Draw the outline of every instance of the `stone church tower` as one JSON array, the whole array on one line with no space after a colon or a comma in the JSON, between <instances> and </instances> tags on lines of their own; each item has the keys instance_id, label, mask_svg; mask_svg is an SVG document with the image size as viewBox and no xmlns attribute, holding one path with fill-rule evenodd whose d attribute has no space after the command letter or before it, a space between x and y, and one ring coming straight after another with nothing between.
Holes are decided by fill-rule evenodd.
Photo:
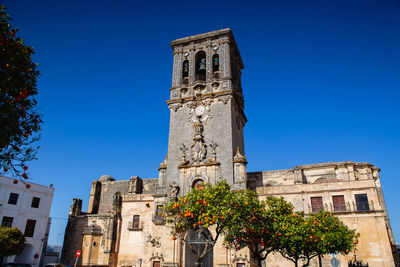
<instances>
[{"instance_id":1,"label":"stone church tower","mask_svg":"<svg viewBox=\"0 0 400 267\"><path fill-rule=\"evenodd\" d=\"M333 212L347 225L361 234L360 243L357 247L357 258L373 266L395 266L396 258L395 242L390 225L379 177L379 168L371 164L348 161L303 165L284 170L247 172L243 132L246 121L241 83L241 71L244 66L236 43L230 28L174 40L171 44L173 51L173 73L170 98L167 102L170 112L168 154L159 167L159 177L143 179L134 175L128 180L116 180L107 174L92 182L87 213L82 211L82 200L74 198L70 211L64 241L61 262L70 265L74 264L76 251L81 250L82 254L77 263L82 266L154 267L195 267L189 247L181 240L171 240L170 229L159 214L160 209L168 198L186 195L193 188L201 188L203 183L215 184L220 179L226 180L233 189L249 189L257 192L260 199L264 199L268 196L282 196L293 204L296 211L303 211L307 215L321 210ZM212 250L203 261L203 267L246 267L255 266L251 256L247 250L238 251L223 248L221 236ZM322 266L328 266L334 259L341 267L345 267L354 255L327 255L322 258ZM293 266L293 264L277 254L268 256L266 266ZM193 244L202 245L203 240L195 240ZM318 266L316 259L310 266ZM213 236L213 228L208 233Z\"/></svg>"},{"instance_id":2,"label":"stone church tower","mask_svg":"<svg viewBox=\"0 0 400 267\"><path fill-rule=\"evenodd\" d=\"M166 161L160 168L159 191L165 193L171 184L176 184L180 189L179 195L184 195L189 192L191 188L204 182L215 183L219 179L225 179L235 188L246 188L246 170L244 158L234 159L235 154L244 154L243 128L246 122L246 118L244 114L243 98L240 78L243 65L236 43L230 30L224 29L217 31L176 40L171 43L174 53L173 77L170 98L167 102L170 109L170 120L168 154Z\"/></svg>"}]
</instances>

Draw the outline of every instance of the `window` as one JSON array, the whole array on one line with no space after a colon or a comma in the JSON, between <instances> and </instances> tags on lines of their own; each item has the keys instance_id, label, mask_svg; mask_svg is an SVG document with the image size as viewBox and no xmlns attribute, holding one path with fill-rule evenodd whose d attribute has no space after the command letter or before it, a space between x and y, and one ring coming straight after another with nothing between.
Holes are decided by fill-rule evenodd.
<instances>
[{"instance_id":1,"label":"window","mask_svg":"<svg viewBox=\"0 0 400 267\"><path fill-rule=\"evenodd\" d=\"M19 194L15 193L10 193L9 200L8 199L8 204L16 205L17 203L18 198Z\"/></svg>"},{"instance_id":2,"label":"window","mask_svg":"<svg viewBox=\"0 0 400 267\"><path fill-rule=\"evenodd\" d=\"M157 205L156 210L155 218L156 217L158 219L163 219L162 215L162 211L163 205Z\"/></svg>"},{"instance_id":3,"label":"window","mask_svg":"<svg viewBox=\"0 0 400 267\"><path fill-rule=\"evenodd\" d=\"M33 197L31 205L31 207L35 208L39 208L40 198L37 197Z\"/></svg>"},{"instance_id":4,"label":"window","mask_svg":"<svg viewBox=\"0 0 400 267\"><path fill-rule=\"evenodd\" d=\"M7 227L12 227L13 217L11 217L3 216L2 223L1 225Z\"/></svg>"},{"instance_id":5,"label":"window","mask_svg":"<svg viewBox=\"0 0 400 267\"><path fill-rule=\"evenodd\" d=\"M357 207L357 211L368 211L370 210L368 200L367 194L355 194L356 205Z\"/></svg>"},{"instance_id":6,"label":"window","mask_svg":"<svg viewBox=\"0 0 400 267\"><path fill-rule=\"evenodd\" d=\"M346 211L346 207L343 195L339 195L337 196L332 196L333 202L334 211Z\"/></svg>"},{"instance_id":7,"label":"window","mask_svg":"<svg viewBox=\"0 0 400 267\"><path fill-rule=\"evenodd\" d=\"M205 185L203 180L199 179L198 179L193 182L193 186L192 187L197 190L202 190L204 189L204 185Z\"/></svg>"},{"instance_id":8,"label":"window","mask_svg":"<svg viewBox=\"0 0 400 267\"><path fill-rule=\"evenodd\" d=\"M34 233L35 226L36 222L36 220L32 220L28 219L26 225L25 231L24 233L25 237L33 237Z\"/></svg>"},{"instance_id":9,"label":"window","mask_svg":"<svg viewBox=\"0 0 400 267\"><path fill-rule=\"evenodd\" d=\"M322 197L311 197L311 201L312 211L314 213L320 212L318 211L323 210L323 204Z\"/></svg>"},{"instance_id":10,"label":"window","mask_svg":"<svg viewBox=\"0 0 400 267\"><path fill-rule=\"evenodd\" d=\"M236 267L245 267L245 263L238 263L237 262Z\"/></svg>"},{"instance_id":11,"label":"window","mask_svg":"<svg viewBox=\"0 0 400 267\"><path fill-rule=\"evenodd\" d=\"M140 215L134 215L133 218L133 227L131 228L138 230L136 229L140 229Z\"/></svg>"},{"instance_id":12,"label":"window","mask_svg":"<svg viewBox=\"0 0 400 267\"><path fill-rule=\"evenodd\" d=\"M160 261L154 261L153 263L153 267L161 267Z\"/></svg>"}]
</instances>

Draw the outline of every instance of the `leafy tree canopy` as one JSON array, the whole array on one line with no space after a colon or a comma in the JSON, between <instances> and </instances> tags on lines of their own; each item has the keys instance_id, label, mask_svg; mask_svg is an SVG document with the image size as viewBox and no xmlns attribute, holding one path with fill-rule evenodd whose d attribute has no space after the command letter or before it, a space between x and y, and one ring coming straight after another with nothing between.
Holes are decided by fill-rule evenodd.
<instances>
[{"instance_id":1,"label":"leafy tree canopy","mask_svg":"<svg viewBox=\"0 0 400 267\"><path fill-rule=\"evenodd\" d=\"M310 260L317 256L321 256L325 254L336 253L348 254L358 242L359 234L356 234L354 230L350 230L340 219L328 212L320 211L318 214L312 214L307 218L300 214L296 215L298 216L287 217L282 221L280 223L283 231L281 240L282 246L280 253L287 259L295 263L295 266L298 266L299 260L305 262L305 265L309 265Z\"/></svg>"},{"instance_id":2,"label":"leafy tree canopy","mask_svg":"<svg viewBox=\"0 0 400 267\"><path fill-rule=\"evenodd\" d=\"M38 134L42 120L36 109L37 102L34 97L37 93L37 79L39 75L36 64L32 61L33 48L24 44L24 40L17 36L17 29L12 29L9 17L5 11L5 7L0 4L0 113L0 124L2 129L0 132L0 174L4 174L10 172L19 177L28 178L26 162L35 159L37 147L33 146L34 142L38 140Z\"/></svg>"},{"instance_id":3,"label":"leafy tree canopy","mask_svg":"<svg viewBox=\"0 0 400 267\"><path fill-rule=\"evenodd\" d=\"M236 216L230 222L229 231L224 238L225 246L239 250L243 248L248 247L252 253L258 264L259 267L270 253L278 251L281 247L281 239L280 222L284 220L284 217L293 215L293 206L282 198L269 197L264 201L260 202L256 193L250 192L237 198L235 203L232 203L233 211Z\"/></svg>"},{"instance_id":4,"label":"leafy tree canopy","mask_svg":"<svg viewBox=\"0 0 400 267\"><path fill-rule=\"evenodd\" d=\"M216 186L206 183L201 189L194 189L184 197L170 200L164 207L164 215L168 224L172 227L172 239L180 238L184 240L188 231L198 231L205 235L205 228L211 228L215 231L215 235L206 244L203 251L197 256L199 263L212 248L220 235L225 232L227 226L232 218L238 216L232 212L231 204L239 192L233 192L228 184L224 181L219 181ZM210 238L206 236L207 241Z\"/></svg>"},{"instance_id":5,"label":"leafy tree canopy","mask_svg":"<svg viewBox=\"0 0 400 267\"><path fill-rule=\"evenodd\" d=\"M3 262L4 257L15 255L22 253L22 252L24 248L25 238L22 233L17 229L19 228L12 228L1 226L0 227L0 262Z\"/></svg>"}]
</instances>

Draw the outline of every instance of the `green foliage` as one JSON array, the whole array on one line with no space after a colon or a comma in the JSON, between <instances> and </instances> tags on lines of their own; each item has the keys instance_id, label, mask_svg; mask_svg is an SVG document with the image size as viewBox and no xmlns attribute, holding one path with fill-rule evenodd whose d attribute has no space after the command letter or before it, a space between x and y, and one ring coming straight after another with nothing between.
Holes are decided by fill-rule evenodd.
<instances>
[{"instance_id":1,"label":"green foliage","mask_svg":"<svg viewBox=\"0 0 400 267\"><path fill-rule=\"evenodd\" d=\"M17 229L19 228L12 228L1 226L0 227L0 259L2 263L3 259L3 258L8 256L20 254L23 250L24 248L25 238L22 233Z\"/></svg>"},{"instance_id":2,"label":"green foliage","mask_svg":"<svg viewBox=\"0 0 400 267\"><path fill-rule=\"evenodd\" d=\"M234 193L230 190L230 186L224 181L214 186L210 184L206 183L201 191L194 189L184 197L176 200L172 200L165 205L163 215L166 216L166 221L173 226L172 231L173 238L179 237L183 239L187 231L192 230L197 230L214 226L217 233L221 233L224 229L226 224L232 215L232 211L230 206Z\"/></svg>"},{"instance_id":3,"label":"green foliage","mask_svg":"<svg viewBox=\"0 0 400 267\"><path fill-rule=\"evenodd\" d=\"M230 222L229 231L225 236L224 243L228 248L232 247L238 250L248 247L257 261L260 267L262 260L265 260L270 253L278 251L281 247L281 227L280 223L286 217L292 215L293 210L293 206L282 198L269 197L264 201L260 202L256 193L245 191L240 195L232 205L235 216Z\"/></svg>"},{"instance_id":4,"label":"green foliage","mask_svg":"<svg viewBox=\"0 0 400 267\"><path fill-rule=\"evenodd\" d=\"M281 254L286 258L292 261L297 266L299 260L303 261L307 266L311 259L319 255L334 253L339 253L348 254L358 242L359 234L356 234L354 230L350 230L346 225L335 216L327 212L320 211L320 213L312 214L306 218L300 214L295 217L288 217L280 223L285 228L282 234L287 238L281 238L282 245Z\"/></svg>"},{"instance_id":5,"label":"green foliage","mask_svg":"<svg viewBox=\"0 0 400 267\"><path fill-rule=\"evenodd\" d=\"M33 48L24 44L23 39L16 36L18 29L12 29L9 21L11 20L5 11L5 7L0 4L0 124L2 128L0 132L0 174L10 172L19 177L28 178L26 171L27 169L25 162L35 159L37 147L33 147L33 143L38 140L38 133L42 121L36 109L37 102L34 97L37 93L37 89L36 84L39 73L37 66L32 60Z\"/></svg>"},{"instance_id":6,"label":"green foliage","mask_svg":"<svg viewBox=\"0 0 400 267\"><path fill-rule=\"evenodd\" d=\"M202 190L194 189L183 198L173 199L166 203L162 216L166 216L166 221L172 228L172 239L180 238L184 240L187 232L192 230L203 232L206 227L215 230L216 235L210 243L206 245L203 252L198 255L199 261L209 252L220 234L224 234L224 246L238 250L248 247L260 267L262 262L272 252L279 252L284 257L294 262L297 267L300 260L308 265L311 259L319 255L334 253L348 254L355 246L359 235L347 227L335 216L327 212L322 212L305 217L302 212L293 212L293 205L280 197L267 197L265 201L260 201L256 193L247 190L237 191L232 191L229 185L225 182L220 182L215 186L206 183Z\"/></svg>"},{"instance_id":7,"label":"green foliage","mask_svg":"<svg viewBox=\"0 0 400 267\"><path fill-rule=\"evenodd\" d=\"M225 233L227 229L227 225L230 225L230 221L238 215L232 213L231 204L238 193L231 190L230 186L225 181L221 181L214 186L210 184L206 183L202 189L194 189L184 197L176 200L172 199L165 205L162 216L166 216L166 221L172 228L171 234L174 241L177 237L185 241L186 232L191 231L198 231L204 234L204 229L209 228L214 230L215 234L211 239L204 247L203 251L197 254L199 264L212 248L220 235L220 234Z\"/></svg>"}]
</instances>

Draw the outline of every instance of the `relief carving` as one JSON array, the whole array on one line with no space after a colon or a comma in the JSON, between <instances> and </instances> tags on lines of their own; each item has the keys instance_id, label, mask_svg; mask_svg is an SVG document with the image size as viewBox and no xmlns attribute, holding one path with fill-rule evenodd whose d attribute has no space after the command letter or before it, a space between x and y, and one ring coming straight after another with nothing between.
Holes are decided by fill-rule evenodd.
<instances>
[{"instance_id":1,"label":"relief carving","mask_svg":"<svg viewBox=\"0 0 400 267\"><path fill-rule=\"evenodd\" d=\"M182 107L182 104L180 103L172 103L174 104L170 104L168 105L169 109L170 109L176 112L178 109Z\"/></svg>"},{"instance_id":2,"label":"relief carving","mask_svg":"<svg viewBox=\"0 0 400 267\"><path fill-rule=\"evenodd\" d=\"M174 180L170 185L170 197L176 199L178 195L180 187L179 189L179 187Z\"/></svg>"}]
</instances>

